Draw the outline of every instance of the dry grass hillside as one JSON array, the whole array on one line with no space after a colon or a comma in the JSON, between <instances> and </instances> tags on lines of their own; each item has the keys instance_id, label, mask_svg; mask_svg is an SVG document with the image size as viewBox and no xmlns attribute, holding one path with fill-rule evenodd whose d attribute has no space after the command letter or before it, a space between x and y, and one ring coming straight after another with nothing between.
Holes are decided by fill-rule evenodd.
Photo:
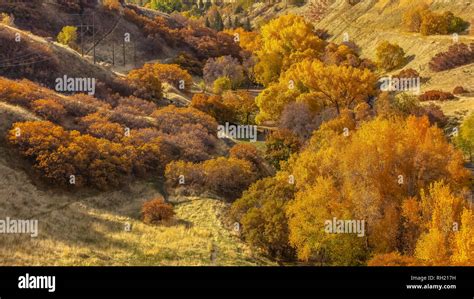
<instances>
[{"instance_id":1,"label":"dry grass hillside","mask_svg":"<svg viewBox=\"0 0 474 299\"><path fill-rule=\"evenodd\" d=\"M29 166L12 155L5 146L0 146L0 215L14 219L38 219L39 235L34 239L28 235L4 234L0 240L1 265L175 265L271 265L270 261L259 256L240 240L234 232L220 221L228 206L224 203L216 200L202 198L183 201L175 204L176 218L171 224L159 226L145 225L140 218L140 210L144 201L160 196L159 186L154 182L136 182L124 189L103 193L84 190L73 192L44 188L41 182L27 170ZM1 116L10 115L10 120L30 119L35 118L24 111L17 111L2 104L0 108ZM2 120L2 130L6 126Z\"/></svg>"}]
</instances>

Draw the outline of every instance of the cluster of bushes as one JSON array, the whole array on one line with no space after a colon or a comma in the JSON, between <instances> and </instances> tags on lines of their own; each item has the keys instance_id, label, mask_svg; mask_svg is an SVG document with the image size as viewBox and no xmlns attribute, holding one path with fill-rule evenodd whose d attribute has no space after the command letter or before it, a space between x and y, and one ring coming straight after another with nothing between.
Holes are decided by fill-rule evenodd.
<instances>
[{"instance_id":1,"label":"cluster of bushes","mask_svg":"<svg viewBox=\"0 0 474 299\"><path fill-rule=\"evenodd\" d=\"M42 172L45 177L60 185L72 184L79 186L91 186L101 189L120 186L131 174L133 168L132 163L136 160L133 148L124 146L104 139L100 139L87 135L82 135L76 131L67 132L61 127L46 121L40 122L30 122L16 123L10 132L8 138L9 142L18 147L21 153L35 163L35 168Z\"/></svg>"},{"instance_id":2,"label":"cluster of bushes","mask_svg":"<svg viewBox=\"0 0 474 299\"><path fill-rule=\"evenodd\" d=\"M460 66L472 63L474 62L474 43L467 45L463 43L459 43L450 46L446 52L441 52L437 54L430 60L429 65L430 69L437 72L446 70L454 68Z\"/></svg>"},{"instance_id":3,"label":"cluster of bushes","mask_svg":"<svg viewBox=\"0 0 474 299\"><path fill-rule=\"evenodd\" d=\"M240 49L239 45L235 43L232 36L206 27L204 27L197 22L192 20L184 20L184 24L172 23L160 17L152 19L139 15L134 9L126 8L124 14L125 19L135 24L144 30L145 35L153 39L160 38L164 40L169 46L174 47L178 46L188 48L199 61L204 61L212 57L217 57L226 55L230 55L234 57L240 57Z\"/></svg>"},{"instance_id":4,"label":"cluster of bushes","mask_svg":"<svg viewBox=\"0 0 474 299\"><path fill-rule=\"evenodd\" d=\"M179 158L190 161L200 161L210 158L215 139L203 125L199 122L204 115L193 115L193 111L183 112L159 111L155 114L161 130L150 128L128 130L117 123L111 122L104 114L98 113L91 114L81 119L81 125L85 134L78 131L66 131L61 127L47 121L41 121L16 123L9 134L8 140L19 149L21 153L35 163L35 168L42 172L47 178L61 185L67 185L73 174L76 186L90 186L101 189L119 186L134 176L141 177L148 175L162 175L166 165L171 161ZM207 123L214 131L217 124ZM169 117L170 123L164 121ZM192 120L185 119L194 116Z\"/></svg>"},{"instance_id":5,"label":"cluster of bushes","mask_svg":"<svg viewBox=\"0 0 474 299\"><path fill-rule=\"evenodd\" d=\"M162 98L162 82L166 82L172 85L176 88L185 91L189 91L192 86L192 77L187 71L182 69L177 64L160 64L156 63L154 64L146 64L141 68L130 71L127 77L129 82L135 89L135 95L144 98L157 102Z\"/></svg>"},{"instance_id":6,"label":"cluster of bushes","mask_svg":"<svg viewBox=\"0 0 474 299\"><path fill-rule=\"evenodd\" d=\"M322 61L327 65L333 65L349 66L357 68L365 68L375 70L375 65L371 60L365 59L359 57L360 51L359 47L353 42L344 42L339 45L331 42L326 45L324 50L324 54L322 56ZM323 33L319 33L323 36L318 35L321 39L325 39L326 37Z\"/></svg>"},{"instance_id":7,"label":"cluster of bushes","mask_svg":"<svg viewBox=\"0 0 474 299\"><path fill-rule=\"evenodd\" d=\"M438 90L429 90L420 95L419 98L420 101L444 101L454 99L455 97L452 93L440 91Z\"/></svg>"},{"instance_id":8,"label":"cluster of bushes","mask_svg":"<svg viewBox=\"0 0 474 299\"><path fill-rule=\"evenodd\" d=\"M257 176L252 170L252 166L250 162L232 157L228 158L221 157L214 159L205 161L201 163L194 163L182 161L175 161L167 165L165 174L167 190L174 190L175 194L186 195L204 195L216 197L221 197L229 201L234 200L240 196L242 192L248 188L252 182L254 182Z\"/></svg>"},{"instance_id":9,"label":"cluster of bushes","mask_svg":"<svg viewBox=\"0 0 474 299\"><path fill-rule=\"evenodd\" d=\"M11 104L18 105L31 110L44 118L54 122L58 122L63 118L68 115L75 117L81 117L97 111L101 109L110 109L111 105L85 94L78 94L64 98L58 97L55 93L32 82L27 80L22 80L16 81L0 78L0 98L4 101Z\"/></svg>"},{"instance_id":10,"label":"cluster of bushes","mask_svg":"<svg viewBox=\"0 0 474 299\"><path fill-rule=\"evenodd\" d=\"M432 103L428 105L421 105L418 97L414 95L410 95L405 93L399 94L395 96L386 92L382 92L378 97L375 104L375 110L377 115L386 118L397 118L401 117L404 118L412 115L420 117L426 116L428 119L431 125L436 125L441 128L443 128L448 124L448 120L442 111L440 107Z\"/></svg>"},{"instance_id":11,"label":"cluster of bushes","mask_svg":"<svg viewBox=\"0 0 474 299\"><path fill-rule=\"evenodd\" d=\"M469 27L469 23L465 21L461 18L456 16L451 12L447 11L441 14L435 13L430 11L427 6L420 6L407 11L404 15L404 23L407 29L412 32L420 32L424 35L442 34L459 33L465 31Z\"/></svg>"},{"instance_id":12,"label":"cluster of bushes","mask_svg":"<svg viewBox=\"0 0 474 299\"><path fill-rule=\"evenodd\" d=\"M244 124L249 124L254 123L254 118L258 110L253 97L247 91L239 91L235 92L231 91L227 91L221 95L208 95L203 93L195 94L192 99L191 106L212 116L220 122L222 123L227 122L236 122Z\"/></svg>"}]
</instances>

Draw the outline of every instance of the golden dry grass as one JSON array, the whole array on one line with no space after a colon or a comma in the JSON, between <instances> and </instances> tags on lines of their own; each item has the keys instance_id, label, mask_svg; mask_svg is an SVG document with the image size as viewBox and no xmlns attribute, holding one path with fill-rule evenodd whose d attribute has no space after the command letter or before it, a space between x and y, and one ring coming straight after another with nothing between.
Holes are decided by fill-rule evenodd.
<instances>
[{"instance_id":1,"label":"golden dry grass","mask_svg":"<svg viewBox=\"0 0 474 299\"><path fill-rule=\"evenodd\" d=\"M31 177L21 169L28 166L18 162L4 148L0 146L0 219L39 219L39 236L33 239L28 235L0 234L0 265L148 265L270 265L270 261L259 256L238 238L236 234L221 222L221 217L228 207L225 203L215 200L202 198L192 199L175 204L176 218L174 222L166 225L154 226L143 224L140 219L140 210L143 202L160 195L154 182L135 182L125 189L99 193L90 191L65 192L32 184ZM132 230L127 231L128 224Z\"/></svg>"}]
</instances>

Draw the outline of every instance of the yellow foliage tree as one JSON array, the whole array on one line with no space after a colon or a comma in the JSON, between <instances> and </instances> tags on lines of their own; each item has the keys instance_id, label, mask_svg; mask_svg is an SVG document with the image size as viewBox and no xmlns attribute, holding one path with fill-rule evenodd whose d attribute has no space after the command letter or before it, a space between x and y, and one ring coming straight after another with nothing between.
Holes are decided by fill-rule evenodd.
<instances>
[{"instance_id":1,"label":"yellow foliage tree","mask_svg":"<svg viewBox=\"0 0 474 299\"><path fill-rule=\"evenodd\" d=\"M468 209L464 209L461 218L461 226L460 231L456 232L454 237L453 244L453 255L451 256L451 260L454 264L469 265L474 266L474 214L472 210Z\"/></svg>"},{"instance_id":2,"label":"yellow foliage tree","mask_svg":"<svg viewBox=\"0 0 474 299\"><path fill-rule=\"evenodd\" d=\"M452 249L451 245L456 231L461 223L461 213L466 203L463 198L455 195L452 191L450 187L440 180L431 185L429 189L429 193L421 192L421 211L424 218L425 227L425 231L421 234L416 246L415 255L418 259L439 265L448 263L452 254ZM463 246L469 246L469 243L459 243L457 247L462 250ZM462 234L458 241L463 241ZM468 229L470 224L466 223ZM470 221L466 217L465 220Z\"/></svg>"},{"instance_id":3,"label":"yellow foliage tree","mask_svg":"<svg viewBox=\"0 0 474 299\"><path fill-rule=\"evenodd\" d=\"M226 33L234 37L234 40L238 42L241 48L242 48L252 53L253 53L260 49L262 45L262 40L260 34L257 32L250 31L246 31L242 28L240 27L238 28L232 29L228 29L224 30L224 33Z\"/></svg>"},{"instance_id":4,"label":"yellow foliage tree","mask_svg":"<svg viewBox=\"0 0 474 299\"><path fill-rule=\"evenodd\" d=\"M262 45L260 50L256 51L258 62L255 68L256 80L266 86L279 79L280 72L286 70L281 68L292 53L303 52L307 50L312 50L316 53L322 53L325 44L314 32L314 27L309 23L305 21L303 17L289 14L276 18L261 28Z\"/></svg>"},{"instance_id":5,"label":"yellow foliage tree","mask_svg":"<svg viewBox=\"0 0 474 299\"><path fill-rule=\"evenodd\" d=\"M77 27L71 26L65 26L65 28L64 26L59 34L58 33L57 39L59 43L72 47L75 45L77 38Z\"/></svg>"},{"instance_id":6,"label":"yellow foliage tree","mask_svg":"<svg viewBox=\"0 0 474 299\"><path fill-rule=\"evenodd\" d=\"M378 118L364 123L356 130L352 129L353 121L348 115L325 124L314 134L304 151L297 156L290 159L288 169L294 176L297 190L295 204L305 204L303 208L293 208L289 214L290 238L303 260L310 259L326 243L325 236L319 232L321 219L329 219L333 217L365 220L366 235L354 241L341 236L337 237L338 242L344 243L341 248L355 247L361 255L351 255L351 253L339 253L346 258L335 263L357 264L365 251L369 251L374 254L381 254L405 249L402 240L406 240L404 220L401 213L419 221L420 230L427 231L425 223L449 223L453 219L459 219L459 211L458 206L452 197L446 197L453 202L452 208L440 208L444 205L438 204L439 212L434 212L432 217L427 217L431 200L420 201L409 210L407 198L420 196L420 190L426 188L438 180L444 179L446 184L455 190L461 190L468 182L470 174L463 166L464 162L461 153L448 143L442 131L436 127L431 127L427 118L410 117L406 120L397 118L389 119ZM438 242L440 235L433 229L433 234L427 238L427 242ZM301 233L301 226L306 226L305 221L312 223L305 233ZM442 232L447 227L440 224L436 226L438 232ZM337 210L329 208L337 203L341 206ZM327 180L331 181L334 186L330 189ZM357 246L359 240L364 240L363 245ZM319 194L324 194L324 198L318 199ZM419 239L416 234L410 239ZM336 194L327 190L338 190Z\"/></svg>"}]
</instances>

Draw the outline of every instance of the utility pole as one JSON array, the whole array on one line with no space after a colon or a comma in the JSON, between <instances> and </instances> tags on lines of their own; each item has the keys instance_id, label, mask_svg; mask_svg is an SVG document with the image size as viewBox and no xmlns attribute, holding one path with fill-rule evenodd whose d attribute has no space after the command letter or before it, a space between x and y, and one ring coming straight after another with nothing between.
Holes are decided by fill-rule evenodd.
<instances>
[{"instance_id":1,"label":"utility pole","mask_svg":"<svg viewBox=\"0 0 474 299\"><path fill-rule=\"evenodd\" d=\"M125 58L126 60L125 45L125 39L123 39L123 66L127 65L126 64L126 62Z\"/></svg>"},{"instance_id":2,"label":"utility pole","mask_svg":"<svg viewBox=\"0 0 474 299\"><path fill-rule=\"evenodd\" d=\"M137 59L136 52L136 42L134 39L133 45L134 51L134 55L133 53L134 57L134 65L136 68L137 64L136 57Z\"/></svg>"},{"instance_id":3,"label":"utility pole","mask_svg":"<svg viewBox=\"0 0 474 299\"><path fill-rule=\"evenodd\" d=\"M94 64L96 64L96 53L95 36L95 13L93 13L93 27L92 25L93 33L93 54Z\"/></svg>"},{"instance_id":4,"label":"utility pole","mask_svg":"<svg viewBox=\"0 0 474 299\"><path fill-rule=\"evenodd\" d=\"M115 41L113 41L112 44L112 65L115 66Z\"/></svg>"},{"instance_id":5,"label":"utility pole","mask_svg":"<svg viewBox=\"0 0 474 299\"><path fill-rule=\"evenodd\" d=\"M83 58L84 56L84 41L83 26L83 20L81 15L81 54Z\"/></svg>"}]
</instances>

